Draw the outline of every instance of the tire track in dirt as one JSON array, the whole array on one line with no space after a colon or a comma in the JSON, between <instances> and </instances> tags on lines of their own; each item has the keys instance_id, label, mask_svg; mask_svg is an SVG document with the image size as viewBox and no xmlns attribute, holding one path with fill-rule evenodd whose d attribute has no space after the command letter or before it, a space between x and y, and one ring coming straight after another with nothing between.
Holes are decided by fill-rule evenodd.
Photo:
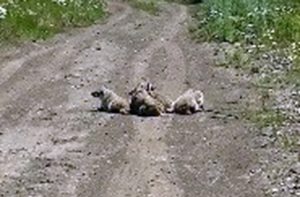
<instances>
[{"instance_id":1,"label":"tire track in dirt","mask_svg":"<svg viewBox=\"0 0 300 197\"><path fill-rule=\"evenodd\" d=\"M169 156L167 151L168 147L162 140L168 130L172 119L168 117L150 118L141 118L133 117L132 120L137 134L129 145L126 154L129 164L122 166L116 170L108 188L105 196L112 197L119 197L137 195L142 195L146 192L149 197L154 197L161 196L168 197L183 196L183 191L176 186L177 179L175 169L171 169ZM162 48L166 49L167 55L169 62L166 79L164 79L163 92L170 95L174 94L173 90L177 90L183 89L181 85L185 79L184 58L180 49L176 44L170 41L178 32L182 28L181 23L186 20L187 15L185 9L180 6L174 6L172 14L172 21L168 21L165 27L162 31L157 40L151 43L136 56L133 61L134 67L134 77L132 83L135 84L143 77L147 76L147 69L154 53Z\"/></svg>"}]
</instances>

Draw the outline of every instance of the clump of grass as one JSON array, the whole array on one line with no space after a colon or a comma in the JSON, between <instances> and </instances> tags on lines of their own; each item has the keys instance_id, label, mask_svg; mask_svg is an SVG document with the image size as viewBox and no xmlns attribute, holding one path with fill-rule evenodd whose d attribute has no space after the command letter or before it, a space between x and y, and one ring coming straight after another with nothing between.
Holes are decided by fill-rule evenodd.
<instances>
[{"instance_id":1,"label":"clump of grass","mask_svg":"<svg viewBox=\"0 0 300 197\"><path fill-rule=\"evenodd\" d=\"M187 4L196 4L201 3L204 1L202 0L169 0L167 1L180 3Z\"/></svg>"},{"instance_id":2,"label":"clump of grass","mask_svg":"<svg viewBox=\"0 0 300 197\"><path fill-rule=\"evenodd\" d=\"M0 7L5 10L5 12L0 19L0 42L11 41L20 41L28 39L34 40L39 39L44 39L57 33L68 27L80 27L90 25L105 15L103 2L100 0L27 0L0 0Z\"/></svg>"},{"instance_id":3,"label":"clump of grass","mask_svg":"<svg viewBox=\"0 0 300 197\"><path fill-rule=\"evenodd\" d=\"M272 89L280 87L284 85L285 85L285 76L281 74L275 73L270 73L262 76L260 76L255 80L253 80L253 84L258 90L265 89Z\"/></svg>"},{"instance_id":4,"label":"clump of grass","mask_svg":"<svg viewBox=\"0 0 300 197\"><path fill-rule=\"evenodd\" d=\"M300 147L300 145L298 143L299 139L300 141L300 136L298 135L290 135L282 133L277 135L277 138L281 146L285 149L289 151L298 151Z\"/></svg>"},{"instance_id":5,"label":"clump of grass","mask_svg":"<svg viewBox=\"0 0 300 197\"><path fill-rule=\"evenodd\" d=\"M228 68L232 68L245 70L249 70L250 68L250 57L240 45L234 45L232 46L231 46L221 50L223 54L222 56L220 55L216 62L216 65Z\"/></svg>"},{"instance_id":6,"label":"clump of grass","mask_svg":"<svg viewBox=\"0 0 300 197\"><path fill-rule=\"evenodd\" d=\"M246 112L244 112L244 115L246 119L255 124L259 128L270 127L274 128L282 126L284 122L285 122L287 118L286 117L283 113L278 110L268 109L263 109L259 110L249 110Z\"/></svg>"},{"instance_id":7,"label":"clump of grass","mask_svg":"<svg viewBox=\"0 0 300 197\"><path fill-rule=\"evenodd\" d=\"M254 80L253 85L258 88L261 89L278 89L289 86L289 87L300 88L300 64L299 60L295 60L293 65L291 69L286 70L288 71L281 72L277 72L279 73L273 72L265 73L264 75L260 76Z\"/></svg>"},{"instance_id":8,"label":"clump of grass","mask_svg":"<svg viewBox=\"0 0 300 197\"><path fill-rule=\"evenodd\" d=\"M292 69L288 71L285 75L285 80L288 84L293 85L294 85L299 88L300 88L300 59L299 57L294 61L294 65Z\"/></svg>"},{"instance_id":9,"label":"clump of grass","mask_svg":"<svg viewBox=\"0 0 300 197\"><path fill-rule=\"evenodd\" d=\"M157 0L129 0L129 3L134 7L140 9L149 13L153 15L157 15L159 10L158 7Z\"/></svg>"}]
</instances>

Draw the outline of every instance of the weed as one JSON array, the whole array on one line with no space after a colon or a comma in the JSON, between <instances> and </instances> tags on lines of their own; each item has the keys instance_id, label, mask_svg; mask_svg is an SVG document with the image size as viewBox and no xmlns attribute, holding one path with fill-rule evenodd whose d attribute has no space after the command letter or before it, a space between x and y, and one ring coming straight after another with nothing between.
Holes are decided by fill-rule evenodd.
<instances>
[{"instance_id":1,"label":"weed","mask_svg":"<svg viewBox=\"0 0 300 197\"><path fill-rule=\"evenodd\" d=\"M203 0L166 0L170 2L175 2L185 4L198 4L203 2Z\"/></svg>"},{"instance_id":2,"label":"weed","mask_svg":"<svg viewBox=\"0 0 300 197\"><path fill-rule=\"evenodd\" d=\"M285 87L290 86L297 88L300 88L300 64L296 61L295 60L293 67L283 72L271 72L265 73L259 76L253 83L254 86L260 89L280 89Z\"/></svg>"},{"instance_id":3,"label":"weed","mask_svg":"<svg viewBox=\"0 0 300 197\"><path fill-rule=\"evenodd\" d=\"M259 110L249 110L246 112L244 112L244 117L251 122L258 126L258 128L271 127L276 128L282 126L284 122L287 118L286 117L283 113L278 110L268 109L261 109Z\"/></svg>"},{"instance_id":4,"label":"weed","mask_svg":"<svg viewBox=\"0 0 300 197\"><path fill-rule=\"evenodd\" d=\"M237 44L237 45L232 46L225 49L222 49L223 54L222 56L218 58L217 63L216 61L217 66L220 66L228 68L233 68L237 69L248 70L250 67L250 57L241 46Z\"/></svg>"},{"instance_id":5,"label":"weed","mask_svg":"<svg viewBox=\"0 0 300 197\"><path fill-rule=\"evenodd\" d=\"M290 135L282 133L278 134L277 133L277 138L281 146L285 149L289 151L291 151L299 149L300 147L298 143L300 139L300 136L298 135Z\"/></svg>"},{"instance_id":6,"label":"weed","mask_svg":"<svg viewBox=\"0 0 300 197\"><path fill-rule=\"evenodd\" d=\"M159 10L158 8L158 4L157 0L129 0L129 3L134 7L138 9L140 9L149 13L153 15L157 15Z\"/></svg>"},{"instance_id":7,"label":"weed","mask_svg":"<svg viewBox=\"0 0 300 197\"><path fill-rule=\"evenodd\" d=\"M300 58L298 57L294 63L294 64L293 68L286 73L284 77L286 78L284 79L287 83L291 85L295 85L296 87L300 88Z\"/></svg>"}]
</instances>

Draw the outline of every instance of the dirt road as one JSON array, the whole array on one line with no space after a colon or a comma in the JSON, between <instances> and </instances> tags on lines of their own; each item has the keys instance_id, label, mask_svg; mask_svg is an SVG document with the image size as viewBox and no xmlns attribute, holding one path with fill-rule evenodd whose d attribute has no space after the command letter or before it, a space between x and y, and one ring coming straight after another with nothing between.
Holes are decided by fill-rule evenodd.
<instances>
[{"instance_id":1,"label":"dirt road","mask_svg":"<svg viewBox=\"0 0 300 197\"><path fill-rule=\"evenodd\" d=\"M114 15L108 18L107 22L59 36L46 43L29 44L16 50L4 52L0 56L0 196L73 197L144 197L258 197L263 195L254 173L258 158L252 143L253 134L232 114L249 92L246 82L236 77L231 73L213 66L213 47L207 44L196 44L189 40L186 30L186 23L189 18L186 8L180 5L172 4L163 5L160 15L154 17L132 9L126 5L114 2L109 5ZM97 102L90 96L90 92L105 84L123 96L134 86L141 77L148 77L157 84L159 91L174 99L183 91L189 87L203 90L206 98L206 108L212 111L188 116L171 115L160 117L146 118L94 112Z\"/></svg>"}]
</instances>

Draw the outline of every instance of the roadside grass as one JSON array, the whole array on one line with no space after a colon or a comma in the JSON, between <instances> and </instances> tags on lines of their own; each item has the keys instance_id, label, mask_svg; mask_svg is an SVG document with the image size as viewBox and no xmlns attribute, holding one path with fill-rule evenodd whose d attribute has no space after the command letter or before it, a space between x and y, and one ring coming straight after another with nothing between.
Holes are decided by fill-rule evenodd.
<instances>
[{"instance_id":1,"label":"roadside grass","mask_svg":"<svg viewBox=\"0 0 300 197\"><path fill-rule=\"evenodd\" d=\"M158 1L156 0L128 0L130 5L136 8L144 11L149 13L150 14L154 15L158 15L159 10Z\"/></svg>"},{"instance_id":2,"label":"roadside grass","mask_svg":"<svg viewBox=\"0 0 300 197\"><path fill-rule=\"evenodd\" d=\"M295 85L298 88L300 88L300 57L299 57L294 61L294 65L291 70L290 70L285 74L284 79L285 77L284 81L286 81L286 83Z\"/></svg>"},{"instance_id":3,"label":"roadside grass","mask_svg":"<svg viewBox=\"0 0 300 197\"><path fill-rule=\"evenodd\" d=\"M52 36L57 33L62 31L66 28L73 27L80 27L87 26L94 23L98 20L105 16L104 3L100 0L24 0L0 0L0 44L7 43L24 41L25 40L34 40L45 39Z\"/></svg>"},{"instance_id":4,"label":"roadside grass","mask_svg":"<svg viewBox=\"0 0 300 197\"><path fill-rule=\"evenodd\" d=\"M277 138L279 142L282 147L283 148L289 151L298 151L300 147L299 143L298 143L300 139L300 136L298 135L291 135L283 134L279 134L278 133Z\"/></svg>"},{"instance_id":5,"label":"roadside grass","mask_svg":"<svg viewBox=\"0 0 300 197\"><path fill-rule=\"evenodd\" d=\"M241 49L234 54L229 54L223 66L236 68L237 67L244 67L245 63L244 60L254 59L265 52L272 51L284 51L284 55L296 65L300 63L295 61L300 58L300 1L296 0L220 0L204 0L203 4L199 4L193 8L194 23L189 29L195 39L202 41L225 42L233 44L239 43ZM290 73L293 77L293 68Z\"/></svg>"},{"instance_id":6,"label":"roadside grass","mask_svg":"<svg viewBox=\"0 0 300 197\"><path fill-rule=\"evenodd\" d=\"M288 118L288 117L279 110L269 109L262 109L260 110L249 110L245 111L244 116L244 118L255 125L259 129L268 128L266 127L272 128L273 132L273 134L272 134L279 146L286 150L290 151L294 151L300 148L299 147L298 141L300 140L300 136L295 134L290 134L283 132L277 132L278 128L282 127Z\"/></svg>"},{"instance_id":7,"label":"roadside grass","mask_svg":"<svg viewBox=\"0 0 300 197\"><path fill-rule=\"evenodd\" d=\"M241 114L244 119L247 120L255 125L260 129L267 127L271 127L274 129L280 128L288 119L288 116L282 111L278 109L273 107L275 101L269 88L263 87L261 87L257 89L259 97L256 100L255 105L251 104L248 105L243 108Z\"/></svg>"},{"instance_id":8,"label":"roadside grass","mask_svg":"<svg viewBox=\"0 0 300 197\"><path fill-rule=\"evenodd\" d=\"M244 70L246 71L250 69L250 63L251 65L250 57L245 51L239 44L235 45L229 46L225 49L222 49L222 58L220 58L216 61L216 65L220 67L231 68L239 69Z\"/></svg>"},{"instance_id":9,"label":"roadside grass","mask_svg":"<svg viewBox=\"0 0 300 197\"><path fill-rule=\"evenodd\" d=\"M216 65L228 68L238 69L240 72L247 73L252 76L252 82L260 99L254 104L250 104L240 111L243 119L252 123L261 129L268 127L273 128L275 137L280 146L287 150L295 150L299 145L300 135L294 132L281 132L283 128L293 124L293 116L298 116L285 110L277 108L278 104L275 97L275 92L282 92L287 89L295 89L300 91L300 0L204 0L203 3L192 7L192 12L194 20L189 29L193 38L199 41L212 42L220 43L218 51ZM280 95L288 99L293 99Z\"/></svg>"},{"instance_id":10,"label":"roadside grass","mask_svg":"<svg viewBox=\"0 0 300 197\"><path fill-rule=\"evenodd\" d=\"M273 73L266 75L262 77L257 78L253 83L254 86L259 89L280 89L289 86L294 86L294 87L299 89L300 87L300 70L293 69L289 71L288 71L285 73Z\"/></svg>"},{"instance_id":11,"label":"roadside grass","mask_svg":"<svg viewBox=\"0 0 300 197\"><path fill-rule=\"evenodd\" d=\"M288 46L292 43L299 44L300 38L300 2L296 0L288 0L286 1L280 0L206 0L195 15L198 25L195 30L196 36L205 40L212 41L210 40L234 43L235 42L240 42L248 44L280 45L281 47Z\"/></svg>"},{"instance_id":12,"label":"roadside grass","mask_svg":"<svg viewBox=\"0 0 300 197\"><path fill-rule=\"evenodd\" d=\"M158 15L159 13L159 2L163 2L160 0L128 0L129 4L134 7L138 9L142 10L149 13L150 14L154 15ZM164 0L167 2L174 3L174 2L178 3L187 4L197 4L202 2L204 0Z\"/></svg>"},{"instance_id":13,"label":"roadside grass","mask_svg":"<svg viewBox=\"0 0 300 197\"><path fill-rule=\"evenodd\" d=\"M185 4L196 4L201 3L204 1L202 0L166 0L170 2L175 2Z\"/></svg>"},{"instance_id":14,"label":"roadside grass","mask_svg":"<svg viewBox=\"0 0 300 197\"><path fill-rule=\"evenodd\" d=\"M251 110L248 109L245 113L244 111L244 117L248 120L253 123L259 128L262 129L260 128L270 127L277 128L283 125L284 121L287 119L285 115L279 110L269 109Z\"/></svg>"}]
</instances>

